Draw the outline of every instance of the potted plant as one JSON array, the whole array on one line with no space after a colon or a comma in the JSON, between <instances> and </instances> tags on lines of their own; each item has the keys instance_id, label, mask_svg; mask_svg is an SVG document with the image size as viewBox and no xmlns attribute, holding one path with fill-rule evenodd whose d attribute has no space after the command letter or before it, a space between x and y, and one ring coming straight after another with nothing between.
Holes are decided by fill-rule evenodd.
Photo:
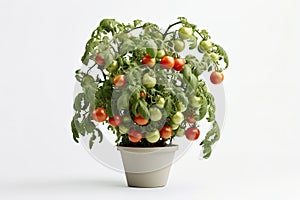
<instances>
[{"instance_id":1,"label":"potted plant","mask_svg":"<svg viewBox=\"0 0 300 200\"><path fill-rule=\"evenodd\" d=\"M204 158L211 156L211 147L219 139L220 130L215 118L215 107L213 95L209 92L205 82L202 78L201 74L206 71L211 72L210 81L214 84L220 84L224 78L222 71L228 67L228 56L221 46L211 41L211 37L206 30L199 30L196 25L188 22L186 18L180 16L177 22L170 25L164 32L154 23L144 23L140 20L136 20L131 24L120 23L113 19L103 19L100 24L93 32L90 39L86 45L85 52L81 60L84 65L82 69L77 70L75 76L80 86L74 101L75 114L71 123L74 141L78 142L79 136L90 135L89 145L92 149L95 141L101 142L103 138L102 131L106 123L108 129L116 136L116 146L121 153L126 174L128 185L139 187L158 187L166 184L173 158L178 146L172 144L173 138L185 136L187 140L193 141L198 139L200 134L199 123L203 119L212 125L200 144L203 149Z\"/></svg>"}]
</instances>

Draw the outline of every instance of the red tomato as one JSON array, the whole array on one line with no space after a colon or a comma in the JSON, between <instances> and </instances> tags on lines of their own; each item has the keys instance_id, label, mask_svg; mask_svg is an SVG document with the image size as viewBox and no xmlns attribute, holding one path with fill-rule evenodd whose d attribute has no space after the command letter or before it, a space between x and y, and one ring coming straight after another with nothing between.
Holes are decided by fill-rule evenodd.
<instances>
[{"instance_id":1,"label":"red tomato","mask_svg":"<svg viewBox=\"0 0 300 200\"><path fill-rule=\"evenodd\" d=\"M224 80L224 76L221 72L217 72L215 71L211 73L210 78L211 82L214 84L219 84Z\"/></svg>"},{"instance_id":2,"label":"red tomato","mask_svg":"<svg viewBox=\"0 0 300 200\"><path fill-rule=\"evenodd\" d=\"M143 137L142 133L135 131L137 130L131 129L129 133L128 132L129 139L131 142L136 143L140 142L141 141Z\"/></svg>"},{"instance_id":3,"label":"red tomato","mask_svg":"<svg viewBox=\"0 0 300 200\"><path fill-rule=\"evenodd\" d=\"M109 119L109 123L113 126L115 127L121 125L122 121L122 119L120 115L115 115L114 117L110 118Z\"/></svg>"},{"instance_id":4,"label":"red tomato","mask_svg":"<svg viewBox=\"0 0 300 200\"><path fill-rule=\"evenodd\" d=\"M142 62L145 66L146 65L150 67L153 67L154 66L156 62L155 58L153 58L149 55L147 54L142 58Z\"/></svg>"},{"instance_id":5,"label":"red tomato","mask_svg":"<svg viewBox=\"0 0 300 200\"><path fill-rule=\"evenodd\" d=\"M176 58L174 62L174 66L173 69L177 71L182 71L183 69L184 64L185 66L185 60L182 58Z\"/></svg>"},{"instance_id":6,"label":"red tomato","mask_svg":"<svg viewBox=\"0 0 300 200\"><path fill-rule=\"evenodd\" d=\"M172 135L172 127L170 126L165 126L160 130L160 134L161 138L166 139L170 138Z\"/></svg>"},{"instance_id":7,"label":"red tomato","mask_svg":"<svg viewBox=\"0 0 300 200\"><path fill-rule=\"evenodd\" d=\"M160 64L161 64L163 68L168 69L170 69L174 67L175 61L173 57L169 56L165 56L161 59Z\"/></svg>"},{"instance_id":8,"label":"red tomato","mask_svg":"<svg viewBox=\"0 0 300 200\"><path fill-rule=\"evenodd\" d=\"M200 135L200 131L199 129L194 127L191 127L187 129L185 133L187 139L193 141L193 140L197 140L198 139Z\"/></svg>"},{"instance_id":9,"label":"red tomato","mask_svg":"<svg viewBox=\"0 0 300 200\"><path fill-rule=\"evenodd\" d=\"M95 59L96 63L99 65L104 65L105 64L105 60L103 58L102 59L100 55L97 55Z\"/></svg>"},{"instance_id":10,"label":"red tomato","mask_svg":"<svg viewBox=\"0 0 300 200\"><path fill-rule=\"evenodd\" d=\"M127 80L125 75L118 75L116 76L115 76L113 81L115 86L119 88L121 88L126 84Z\"/></svg>"},{"instance_id":11,"label":"red tomato","mask_svg":"<svg viewBox=\"0 0 300 200\"><path fill-rule=\"evenodd\" d=\"M188 116L187 119L186 119L188 123L195 123L196 121L195 117L193 116Z\"/></svg>"},{"instance_id":12,"label":"red tomato","mask_svg":"<svg viewBox=\"0 0 300 200\"><path fill-rule=\"evenodd\" d=\"M148 94L143 93L145 92L140 92L140 97L146 99L147 95Z\"/></svg>"},{"instance_id":13,"label":"red tomato","mask_svg":"<svg viewBox=\"0 0 300 200\"><path fill-rule=\"evenodd\" d=\"M102 122L106 120L108 116L106 112L105 108L101 107L96 109L92 112L92 116L93 120L95 120L97 122Z\"/></svg>"},{"instance_id":14,"label":"red tomato","mask_svg":"<svg viewBox=\"0 0 300 200\"><path fill-rule=\"evenodd\" d=\"M148 120L143 118L142 116L138 115L139 116L134 116L134 120L136 123L137 124L141 126L146 125L148 122Z\"/></svg>"}]
</instances>

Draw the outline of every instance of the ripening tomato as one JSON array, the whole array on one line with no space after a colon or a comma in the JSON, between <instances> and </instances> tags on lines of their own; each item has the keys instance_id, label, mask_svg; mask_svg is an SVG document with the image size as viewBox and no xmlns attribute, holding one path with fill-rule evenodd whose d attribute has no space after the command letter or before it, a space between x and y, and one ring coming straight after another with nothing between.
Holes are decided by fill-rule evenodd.
<instances>
[{"instance_id":1,"label":"ripening tomato","mask_svg":"<svg viewBox=\"0 0 300 200\"><path fill-rule=\"evenodd\" d=\"M122 119L120 115L115 115L114 117L110 118L109 117L109 122L112 126L117 127L115 126L120 126L122 122Z\"/></svg>"},{"instance_id":2,"label":"ripening tomato","mask_svg":"<svg viewBox=\"0 0 300 200\"><path fill-rule=\"evenodd\" d=\"M113 81L115 86L119 88L121 88L126 84L127 80L125 75L118 75L116 76L115 76Z\"/></svg>"},{"instance_id":3,"label":"ripening tomato","mask_svg":"<svg viewBox=\"0 0 300 200\"><path fill-rule=\"evenodd\" d=\"M188 123L195 123L196 121L195 117L193 116L188 116L186 120Z\"/></svg>"},{"instance_id":4,"label":"ripening tomato","mask_svg":"<svg viewBox=\"0 0 300 200\"><path fill-rule=\"evenodd\" d=\"M214 71L214 72L211 73L210 78L210 79L213 84L219 84L224 80L224 76L223 73Z\"/></svg>"},{"instance_id":5,"label":"ripening tomato","mask_svg":"<svg viewBox=\"0 0 300 200\"><path fill-rule=\"evenodd\" d=\"M105 64L105 60L102 58L100 58L102 57L98 54L95 58L96 63L99 65L104 65Z\"/></svg>"},{"instance_id":6,"label":"ripening tomato","mask_svg":"<svg viewBox=\"0 0 300 200\"><path fill-rule=\"evenodd\" d=\"M169 56L165 56L161 59L160 64L161 64L163 68L168 69L170 69L174 67L175 61L173 57Z\"/></svg>"},{"instance_id":7,"label":"ripening tomato","mask_svg":"<svg viewBox=\"0 0 300 200\"><path fill-rule=\"evenodd\" d=\"M146 54L142 59L142 63L147 66L152 67L154 66L156 62L155 58L152 58L150 55Z\"/></svg>"},{"instance_id":8,"label":"ripening tomato","mask_svg":"<svg viewBox=\"0 0 300 200\"><path fill-rule=\"evenodd\" d=\"M197 140L199 138L200 134L200 130L198 128L194 127L191 127L187 129L185 133L187 139L193 141L193 140Z\"/></svg>"},{"instance_id":9,"label":"ripening tomato","mask_svg":"<svg viewBox=\"0 0 300 200\"><path fill-rule=\"evenodd\" d=\"M170 138L172 135L172 127L170 126L165 126L160 130L160 134L161 138L166 139Z\"/></svg>"},{"instance_id":10,"label":"ripening tomato","mask_svg":"<svg viewBox=\"0 0 300 200\"><path fill-rule=\"evenodd\" d=\"M134 120L136 123L137 124L141 126L146 125L148 123L148 119L143 118L142 116L138 115L139 116L134 116Z\"/></svg>"},{"instance_id":11,"label":"ripening tomato","mask_svg":"<svg viewBox=\"0 0 300 200\"><path fill-rule=\"evenodd\" d=\"M132 128L128 134L129 138L129 140L133 143L137 143L141 141L143 137L142 133L139 132L133 129Z\"/></svg>"},{"instance_id":12,"label":"ripening tomato","mask_svg":"<svg viewBox=\"0 0 300 200\"><path fill-rule=\"evenodd\" d=\"M174 65L173 69L177 71L182 71L183 69L184 64L185 66L185 60L182 58L176 58L174 61Z\"/></svg>"},{"instance_id":13,"label":"ripening tomato","mask_svg":"<svg viewBox=\"0 0 300 200\"><path fill-rule=\"evenodd\" d=\"M144 99L146 99L147 95L146 93L142 92L140 92L140 97Z\"/></svg>"},{"instance_id":14,"label":"ripening tomato","mask_svg":"<svg viewBox=\"0 0 300 200\"><path fill-rule=\"evenodd\" d=\"M92 116L93 120L95 120L97 122L102 122L106 120L108 116L105 109L106 108L100 107L98 108L97 108L92 112Z\"/></svg>"}]
</instances>

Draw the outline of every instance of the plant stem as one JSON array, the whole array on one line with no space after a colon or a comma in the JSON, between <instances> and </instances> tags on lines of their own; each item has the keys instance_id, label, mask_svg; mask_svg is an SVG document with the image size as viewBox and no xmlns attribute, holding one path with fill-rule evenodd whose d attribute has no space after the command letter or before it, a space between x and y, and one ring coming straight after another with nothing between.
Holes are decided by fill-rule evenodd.
<instances>
[{"instance_id":1,"label":"plant stem","mask_svg":"<svg viewBox=\"0 0 300 200\"><path fill-rule=\"evenodd\" d=\"M174 26L178 24L179 24L183 23L180 21L177 22L170 25L169 26L163 35L163 41L165 39L166 35L167 35L169 30Z\"/></svg>"}]
</instances>

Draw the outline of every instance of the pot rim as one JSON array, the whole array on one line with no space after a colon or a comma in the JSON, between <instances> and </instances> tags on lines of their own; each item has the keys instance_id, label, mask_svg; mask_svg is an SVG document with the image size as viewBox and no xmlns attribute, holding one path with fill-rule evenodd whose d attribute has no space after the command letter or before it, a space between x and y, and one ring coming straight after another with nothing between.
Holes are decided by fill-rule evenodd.
<instances>
[{"instance_id":1,"label":"pot rim","mask_svg":"<svg viewBox=\"0 0 300 200\"><path fill-rule=\"evenodd\" d=\"M154 152L159 151L166 152L175 151L179 149L179 145L173 144L172 145L168 145L163 147L132 147L120 146L116 146L117 148L117 150L122 151L141 153Z\"/></svg>"}]
</instances>

